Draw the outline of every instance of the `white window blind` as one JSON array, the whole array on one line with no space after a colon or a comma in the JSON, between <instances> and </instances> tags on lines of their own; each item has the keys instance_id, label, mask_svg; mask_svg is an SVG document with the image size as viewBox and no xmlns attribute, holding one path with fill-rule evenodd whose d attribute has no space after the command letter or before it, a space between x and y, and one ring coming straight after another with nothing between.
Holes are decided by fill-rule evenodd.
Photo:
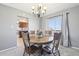
<instances>
[{"instance_id":1,"label":"white window blind","mask_svg":"<svg viewBox=\"0 0 79 59\"><path fill-rule=\"evenodd\" d=\"M50 18L48 21L48 27L54 30L61 30L61 26L62 16L55 16L57 17Z\"/></svg>"}]
</instances>

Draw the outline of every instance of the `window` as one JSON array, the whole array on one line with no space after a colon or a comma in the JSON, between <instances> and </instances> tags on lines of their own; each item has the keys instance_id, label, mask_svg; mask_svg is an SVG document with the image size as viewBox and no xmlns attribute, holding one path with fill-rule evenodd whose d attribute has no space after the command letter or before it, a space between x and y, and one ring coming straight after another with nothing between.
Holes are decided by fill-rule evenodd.
<instances>
[{"instance_id":1,"label":"window","mask_svg":"<svg viewBox=\"0 0 79 59\"><path fill-rule=\"evenodd\" d=\"M54 17L48 20L48 27L54 30L61 30L61 26L62 16L58 16Z\"/></svg>"}]
</instances>

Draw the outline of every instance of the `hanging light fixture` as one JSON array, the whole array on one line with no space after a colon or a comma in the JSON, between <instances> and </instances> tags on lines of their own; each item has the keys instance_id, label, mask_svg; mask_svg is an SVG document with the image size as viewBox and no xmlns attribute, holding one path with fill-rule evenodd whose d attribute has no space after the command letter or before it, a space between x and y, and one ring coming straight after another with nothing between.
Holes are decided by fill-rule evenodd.
<instances>
[{"instance_id":1,"label":"hanging light fixture","mask_svg":"<svg viewBox=\"0 0 79 59\"><path fill-rule=\"evenodd\" d=\"M38 4L40 5L32 6L32 13L38 17L40 17L44 15L46 13L47 7L42 5L43 4Z\"/></svg>"}]
</instances>

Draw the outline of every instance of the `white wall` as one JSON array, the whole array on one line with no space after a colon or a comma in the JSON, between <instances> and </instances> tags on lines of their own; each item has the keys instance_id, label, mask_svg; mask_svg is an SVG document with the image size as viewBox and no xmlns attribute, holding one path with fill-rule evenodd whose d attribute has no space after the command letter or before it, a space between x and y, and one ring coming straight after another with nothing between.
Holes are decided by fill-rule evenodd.
<instances>
[{"instance_id":1,"label":"white wall","mask_svg":"<svg viewBox=\"0 0 79 59\"><path fill-rule=\"evenodd\" d=\"M39 28L39 20L36 18L30 18L29 21L29 28L30 32L32 30L38 30Z\"/></svg>"},{"instance_id":2,"label":"white wall","mask_svg":"<svg viewBox=\"0 0 79 59\"><path fill-rule=\"evenodd\" d=\"M70 29L69 27L70 31L70 34L72 46L77 47L79 47L79 5L78 7L72 8L69 10L69 14L70 12L69 17L69 25Z\"/></svg>"},{"instance_id":3,"label":"white wall","mask_svg":"<svg viewBox=\"0 0 79 59\"><path fill-rule=\"evenodd\" d=\"M0 4L0 50L2 50L16 46L17 46L17 37L16 32L17 34L16 29L17 31L17 25L18 17L16 17L20 15L21 17L21 15L25 17L29 18L29 22L31 22L29 24L30 30L33 29L37 29L38 27L36 19L37 21L37 19L32 16L31 15L24 12L20 10L9 7L8 7L4 5ZM25 13L25 14L24 15L24 13Z\"/></svg>"}]
</instances>

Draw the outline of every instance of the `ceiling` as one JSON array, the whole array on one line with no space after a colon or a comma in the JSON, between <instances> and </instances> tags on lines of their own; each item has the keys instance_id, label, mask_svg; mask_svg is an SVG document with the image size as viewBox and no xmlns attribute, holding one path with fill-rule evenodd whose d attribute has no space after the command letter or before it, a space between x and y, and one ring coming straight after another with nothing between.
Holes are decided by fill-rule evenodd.
<instances>
[{"instance_id":1,"label":"ceiling","mask_svg":"<svg viewBox=\"0 0 79 59\"><path fill-rule=\"evenodd\" d=\"M66 9L77 6L79 5L78 3L44 3L45 6L47 6L47 10L45 15L49 15L49 14L53 13ZM37 3L2 3L5 5L18 9L22 10L30 14L32 14L32 6L39 4Z\"/></svg>"}]
</instances>

